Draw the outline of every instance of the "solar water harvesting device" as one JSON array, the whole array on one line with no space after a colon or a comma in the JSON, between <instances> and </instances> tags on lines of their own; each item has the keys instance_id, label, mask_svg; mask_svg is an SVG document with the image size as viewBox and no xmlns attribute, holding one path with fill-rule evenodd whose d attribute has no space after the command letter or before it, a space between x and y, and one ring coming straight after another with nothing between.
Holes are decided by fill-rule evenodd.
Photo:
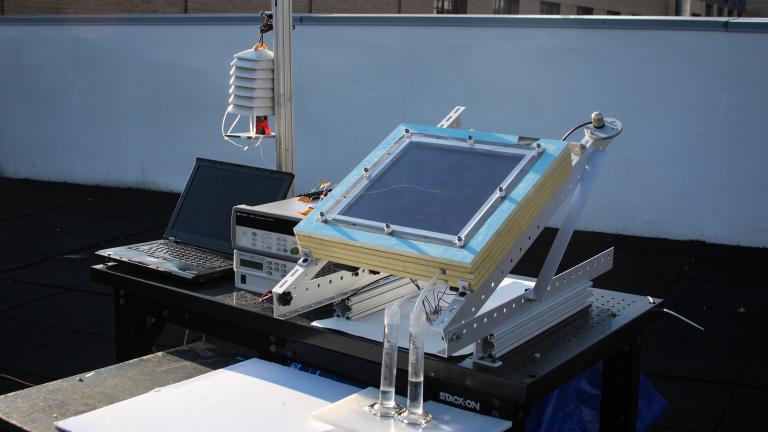
<instances>
[{"instance_id":1,"label":"solar water harvesting device","mask_svg":"<svg viewBox=\"0 0 768 432\"><path fill-rule=\"evenodd\" d=\"M612 248L559 275L554 275L603 162L607 145L622 131L621 121L594 113L584 127L584 137L577 143L561 139L539 139L453 128L463 107L458 107L437 126L400 124L334 188L294 230L303 257L294 269L272 289L274 317L285 318L355 295L384 274L410 279L420 291L402 296L418 298L409 319L408 405L404 409L393 401L397 348L397 318L401 300L388 307L384 317L384 342L379 400L362 391L351 407L344 400L328 408L323 421L334 426L367 425L370 417L396 417L401 421L388 423L395 431L407 424L425 425L433 419L423 408L425 320L439 331L448 357L473 344L472 362L493 366L501 365L500 356L591 305L591 279L612 268ZM536 281L515 280L531 287L507 297L510 272L554 215L564 206L565 216ZM424 304L429 295L440 289L452 291L447 306ZM369 414L364 415L359 405L365 401ZM420 287L418 281L430 281Z\"/></svg>"},{"instance_id":2,"label":"solar water harvesting device","mask_svg":"<svg viewBox=\"0 0 768 432\"><path fill-rule=\"evenodd\" d=\"M442 331L448 356L471 344L476 344L475 360L493 363L497 357L590 304L589 281L612 267L613 251L609 250L560 275L554 275L602 164L608 144L622 131L621 121L594 113L579 142L554 139L537 139L445 127L411 124L399 125L335 187L332 193L315 207L312 214L294 228L304 259L273 289L275 317L285 318L343 298L359 288L354 279L383 273L425 281L438 273L456 294L433 325ZM493 307L485 305L556 212L566 206L565 217L533 288L518 296ZM328 273L328 265L345 270Z\"/></svg>"}]
</instances>

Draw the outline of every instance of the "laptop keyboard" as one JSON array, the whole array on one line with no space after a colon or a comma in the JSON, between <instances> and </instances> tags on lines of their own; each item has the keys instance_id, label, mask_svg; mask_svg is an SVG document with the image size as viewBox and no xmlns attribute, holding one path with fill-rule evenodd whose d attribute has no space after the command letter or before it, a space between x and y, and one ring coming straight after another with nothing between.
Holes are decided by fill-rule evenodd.
<instances>
[{"instance_id":1,"label":"laptop keyboard","mask_svg":"<svg viewBox=\"0 0 768 432\"><path fill-rule=\"evenodd\" d=\"M152 244L131 246L130 248L144 253L153 257L174 260L182 262L206 269L214 269L231 266L232 260L215 255L203 250L183 245L176 244L169 241L162 241Z\"/></svg>"}]
</instances>

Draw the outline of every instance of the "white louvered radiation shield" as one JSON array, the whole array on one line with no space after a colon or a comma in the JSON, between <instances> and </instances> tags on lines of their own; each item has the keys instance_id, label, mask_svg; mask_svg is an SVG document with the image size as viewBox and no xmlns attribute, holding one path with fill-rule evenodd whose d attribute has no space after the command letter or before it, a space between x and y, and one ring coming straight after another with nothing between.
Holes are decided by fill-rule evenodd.
<instances>
[{"instance_id":1,"label":"white louvered radiation shield","mask_svg":"<svg viewBox=\"0 0 768 432\"><path fill-rule=\"evenodd\" d=\"M267 48L262 42L250 49L234 54L234 59L231 63L229 97L227 109L222 120L222 134L227 141L246 150L250 145L257 146L263 138L275 136L269 131L266 121L266 117L275 114L274 93L274 53ZM248 126L248 130L244 132L232 132L243 119ZM232 139L245 140L259 140L251 145L247 142L241 145Z\"/></svg>"}]
</instances>

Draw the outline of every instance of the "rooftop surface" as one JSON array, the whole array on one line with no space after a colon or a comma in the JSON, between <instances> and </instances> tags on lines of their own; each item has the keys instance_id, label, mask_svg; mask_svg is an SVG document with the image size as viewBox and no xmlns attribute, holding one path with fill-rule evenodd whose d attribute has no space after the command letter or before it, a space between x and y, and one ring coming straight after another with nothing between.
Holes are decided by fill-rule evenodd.
<instances>
[{"instance_id":1,"label":"rooftop surface","mask_svg":"<svg viewBox=\"0 0 768 432\"><path fill-rule=\"evenodd\" d=\"M707 331L700 332L664 314L644 336L643 371L668 401L670 407L653 428L659 431L743 431L768 429L768 418L757 414L768 402L768 282L761 271L768 262L768 249L716 245L697 241L679 241L589 232L576 232L562 267L569 267L613 245L616 249L615 269L595 280L596 287L665 298L668 307L701 324ZM171 193L0 178L0 332L4 337L0 354L0 373L39 384L115 363L111 290L89 282L89 267L101 261L92 252L105 247L159 238L179 195ZM544 231L514 273L535 276L554 235L553 229ZM185 329L171 327L162 335L156 349L162 350L184 343ZM25 386L0 377L0 394L21 389ZM188 335L189 342L200 335Z\"/></svg>"}]
</instances>

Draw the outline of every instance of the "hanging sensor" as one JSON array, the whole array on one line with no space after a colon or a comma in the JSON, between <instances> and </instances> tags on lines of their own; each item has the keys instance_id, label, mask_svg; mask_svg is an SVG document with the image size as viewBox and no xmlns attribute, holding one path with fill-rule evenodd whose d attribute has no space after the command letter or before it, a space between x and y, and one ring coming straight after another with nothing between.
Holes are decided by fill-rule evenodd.
<instances>
[{"instance_id":1,"label":"hanging sensor","mask_svg":"<svg viewBox=\"0 0 768 432\"><path fill-rule=\"evenodd\" d=\"M266 116L275 115L274 90L274 54L264 42L263 34L272 30L272 15L268 13L262 13L259 41L251 48L234 55L234 59L230 64L230 82L228 105L221 122L221 135L228 142L245 150L251 147L258 147L264 138L275 138L271 130ZM241 130L234 130L240 124Z\"/></svg>"}]
</instances>

